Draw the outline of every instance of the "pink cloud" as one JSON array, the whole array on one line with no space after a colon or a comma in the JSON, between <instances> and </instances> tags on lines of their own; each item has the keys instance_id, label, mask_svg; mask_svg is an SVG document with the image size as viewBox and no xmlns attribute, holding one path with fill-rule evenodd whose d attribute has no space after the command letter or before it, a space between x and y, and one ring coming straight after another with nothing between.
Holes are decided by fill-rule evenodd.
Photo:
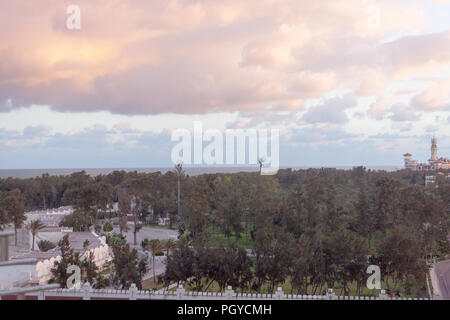
<instances>
[{"instance_id":1,"label":"pink cloud","mask_svg":"<svg viewBox=\"0 0 450 320\"><path fill-rule=\"evenodd\" d=\"M412 100L411 104L415 107L422 110L427 111L441 109L445 108L449 108L450 104L450 81L444 81L442 82L434 82L427 87L423 92L415 96Z\"/></svg>"},{"instance_id":2,"label":"pink cloud","mask_svg":"<svg viewBox=\"0 0 450 320\"><path fill-rule=\"evenodd\" d=\"M237 0L199 1L178 0L132 1L78 0L82 15L81 30L70 31L65 26L67 3L55 0L45 1L30 0L26 1L3 1L0 5L0 110L35 104L49 105L57 109L67 111L92 111L105 110L122 114L148 114L171 113L190 114L230 111L258 112L270 105L282 109L293 110L306 98L319 98L325 93L335 90L350 90L362 95L380 94L391 81L428 70L432 71L450 64L449 32L424 35L419 33L426 23L426 17L414 7L372 0L301 1ZM382 13L379 28L371 28L368 23L370 5L378 5ZM381 44L382 39L393 32L405 30L419 35L397 40L387 44Z\"/></svg>"},{"instance_id":3,"label":"pink cloud","mask_svg":"<svg viewBox=\"0 0 450 320\"><path fill-rule=\"evenodd\" d=\"M131 129L131 124L128 122L120 122L122 123L118 123L114 125L114 129L116 129L118 131L127 131Z\"/></svg>"}]
</instances>

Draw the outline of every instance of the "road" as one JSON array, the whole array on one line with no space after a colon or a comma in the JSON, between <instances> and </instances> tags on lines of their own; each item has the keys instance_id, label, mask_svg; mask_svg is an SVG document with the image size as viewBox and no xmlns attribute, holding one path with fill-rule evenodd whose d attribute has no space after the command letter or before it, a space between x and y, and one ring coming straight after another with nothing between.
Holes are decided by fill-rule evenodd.
<instances>
[{"instance_id":1,"label":"road","mask_svg":"<svg viewBox=\"0 0 450 320\"><path fill-rule=\"evenodd\" d=\"M142 258L146 256L148 257L148 264L149 270L147 274L143 278L144 281L153 278L153 274L152 261L151 255L147 252L143 252L141 246L141 242L146 238L149 240L156 239L163 240L172 239L176 240L178 235L178 231L161 228L147 227L143 227L137 234L137 246L133 245L134 241L134 235L132 231L133 226L129 226L130 230L126 234L126 240L130 245L130 247L138 249L139 257ZM155 259L155 275L158 276L165 272L165 266L164 262L166 258L165 256L156 256ZM115 231L119 232L118 227Z\"/></svg>"},{"instance_id":2,"label":"road","mask_svg":"<svg viewBox=\"0 0 450 320\"><path fill-rule=\"evenodd\" d=\"M141 242L146 238L149 240L156 239L163 240L172 239L177 240L178 232L174 230L160 228L148 227L143 227L137 234L137 244L136 248L140 246ZM129 226L129 230L126 234L126 239L130 246L134 247L133 245L134 241L133 226ZM114 232L119 232L119 228L115 228Z\"/></svg>"},{"instance_id":3,"label":"road","mask_svg":"<svg viewBox=\"0 0 450 320\"><path fill-rule=\"evenodd\" d=\"M450 300L450 260L446 260L435 264L432 270L431 275L434 292L435 295L439 295L446 300Z\"/></svg>"}]
</instances>

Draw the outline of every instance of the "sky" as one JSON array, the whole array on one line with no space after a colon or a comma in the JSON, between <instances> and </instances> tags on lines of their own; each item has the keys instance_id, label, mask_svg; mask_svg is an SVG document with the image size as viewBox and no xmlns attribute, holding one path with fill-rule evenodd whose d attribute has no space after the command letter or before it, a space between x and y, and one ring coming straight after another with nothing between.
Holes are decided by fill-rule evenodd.
<instances>
[{"instance_id":1,"label":"sky","mask_svg":"<svg viewBox=\"0 0 450 320\"><path fill-rule=\"evenodd\" d=\"M440 156L450 157L450 1L444 0L170 0L45 0L18 0L0 2L0 169L55 168L128 168L172 166L171 151L175 144L170 137L177 127L192 130L194 121L201 121L205 129L280 129L280 166L402 166L402 154L409 152L423 163L429 158L431 137L437 136ZM80 28L67 28L76 25L75 12L67 9L71 4L79 8Z\"/></svg>"}]
</instances>

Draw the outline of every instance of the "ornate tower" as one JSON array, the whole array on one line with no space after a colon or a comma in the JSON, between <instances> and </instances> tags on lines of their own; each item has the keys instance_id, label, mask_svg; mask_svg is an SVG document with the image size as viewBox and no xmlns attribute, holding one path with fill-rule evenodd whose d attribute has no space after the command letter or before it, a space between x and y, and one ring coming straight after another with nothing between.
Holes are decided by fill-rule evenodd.
<instances>
[{"instance_id":1,"label":"ornate tower","mask_svg":"<svg viewBox=\"0 0 450 320\"><path fill-rule=\"evenodd\" d=\"M431 141L431 156L430 160L434 160L434 161L438 160L437 145L437 141L435 137L433 137Z\"/></svg>"}]
</instances>

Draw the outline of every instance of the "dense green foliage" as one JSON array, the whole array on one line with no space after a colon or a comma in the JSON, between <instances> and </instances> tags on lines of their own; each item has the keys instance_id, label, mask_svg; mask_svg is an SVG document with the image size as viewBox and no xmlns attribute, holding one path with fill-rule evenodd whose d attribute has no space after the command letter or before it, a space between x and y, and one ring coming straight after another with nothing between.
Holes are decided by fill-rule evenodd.
<instances>
[{"instance_id":1,"label":"dense green foliage","mask_svg":"<svg viewBox=\"0 0 450 320\"><path fill-rule=\"evenodd\" d=\"M262 176L257 173L186 175L181 171L163 173L144 173L116 171L110 174L91 177L82 171L68 176L44 176L32 179L0 179L0 225L14 220L20 226L20 201L27 210L57 207L61 205L74 205L75 213L64 220L63 224L74 227L74 231L85 230L94 224L118 201L119 212L115 213L121 233L127 229L127 214L134 217L133 233L137 233L144 222L157 221L158 217L170 216L172 225L178 229L180 240L169 256L167 263L166 282L191 280L197 289L206 289L213 281L222 289L228 285L255 291L271 291L288 280L294 292L319 292L339 284L345 294L355 285L359 293L367 278L366 269L369 264L379 265L386 288L397 294L425 296L426 259L432 256L444 257L449 252L448 231L450 211L450 189L448 173L437 174L437 185L424 187L424 176L431 173L400 170L395 172L375 171L358 167L351 170L326 169L280 170L276 176ZM115 235L109 239L116 242L117 261L133 269L127 279L139 279L139 262L135 254ZM119 279L114 282L126 287L130 282ZM180 189L180 202L176 201ZM144 246L150 250L149 243Z\"/></svg>"}]
</instances>

